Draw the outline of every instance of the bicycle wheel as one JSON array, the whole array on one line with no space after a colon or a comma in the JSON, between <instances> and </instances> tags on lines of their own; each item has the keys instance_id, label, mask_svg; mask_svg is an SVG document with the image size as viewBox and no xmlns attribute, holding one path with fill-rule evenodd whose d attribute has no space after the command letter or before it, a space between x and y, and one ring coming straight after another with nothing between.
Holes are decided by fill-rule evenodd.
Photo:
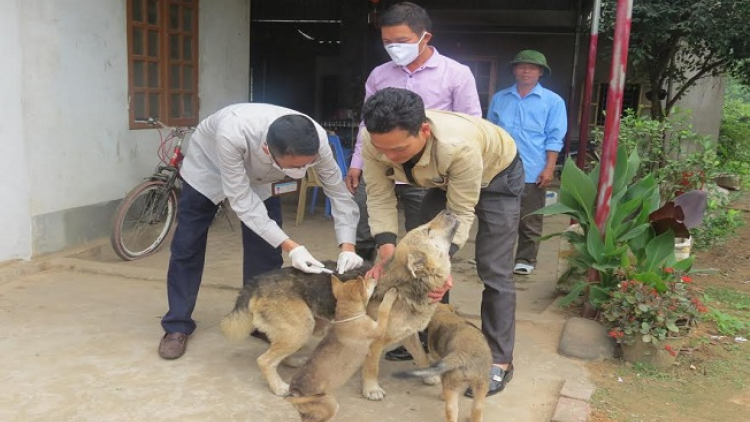
<instances>
[{"instance_id":1,"label":"bicycle wheel","mask_svg":"<svg viewBox=\"0 0 750 422\"><path fill-rule=\"evenodd\" d=\"M114 250L121 259L128 261L143 258L156 252L167 236L175 220L177 207L177 198L174 189L168 189L166 182L157 180L142 183L129 192L119 205L114 217L111 243Z\"/></svg>"}]
</instances>

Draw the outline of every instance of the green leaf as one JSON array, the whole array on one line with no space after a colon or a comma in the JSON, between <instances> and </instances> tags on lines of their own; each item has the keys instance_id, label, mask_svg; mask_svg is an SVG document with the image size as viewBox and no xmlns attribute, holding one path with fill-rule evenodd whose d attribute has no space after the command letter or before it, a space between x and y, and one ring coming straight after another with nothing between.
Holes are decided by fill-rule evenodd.
<instances>
[{"instance_id":1,"label":"green leaf","mask_svg":"<svg viewBox=\"0 0 750 422\"><path fill-rule=\"evenodd\" d=\"M557 203L546 206L531 213L528 215L543 215L548 216L566 214L577 218L580 214L578 210L567 206L558 201Z\"/></svg>"},{"instance_id":2,"label":"green leaf","mask_svg":"<svg viewBox=\"0 0 750 422\"><path fill-rule=\"evenodd\" d=\"M638 305L638 308L643 312L647 312L649 309L650 308L646 305L642 303Z\"/></svg>"},{"instance_id":3,"label":"green leaf","mask_svg":"<svg viewBox=\"0 0 750 422\"><path fill-rule=\"evenodd\" d=\"M677 327L673 321L669 321L666 325L667 329L672 332L679 332L679 328Z\"/></svg>"},{"instance_id":4,"label":"green leaf","mask_svg":"<svg viewBox=\"0 0 750 422\"><path fill-rule=\"evenodd\" d=\"M651 335L649 334L645 334L642 336L642 340L644 343L648 343L652 342L653 339Z\"/></svg>"},{"instance_id":5,"label":"green leaf","mask_svg":"<svg viewBox=\"0 0 750 422\"><path fill-rule=\"evenodd\" d=\"M568 159L563 169L561 177L561 184L559 196L559 200L567 206L576 209L576 204L580 207L589 223L593 223L593 212L596 195L596 185L575 165L571 159ZM576 201L572 204L570 200Z\"/></svg>"},{"instance_id":6,"label":"green leaf","mask_svg":"<svg viewBox=\"0 0 750 422\"><path fill-rule=\"evenodd\" d=\"M587 237L587 249L590 256L597 262L601 261L601 258L604 254L604 244L602 239L601 234L596 225L592 225L589 230Z\"/></svg>"},{"instance_id":7,"label":"green leaf","mask_svg":"<svg viewBox=\"0 0 750 422\"><path fill-rule=\"evenodd\" d=\"M643 264L643 269L646 271L654 271L662 266L664 262L670 255L674 256L674 235L671 230L658 236L649 241L645 248L645 260Z\"/></svg>"},{"instance_id":8,"label":"green leaf","mask_svg":"<svg viewBox=\"0 0 750 422\"><path fill-rule=\"evenodd\" d=\"M692 267L694 260L694 256L689 256L691 257L681 260L677 261L673 266L673 269L677 272L688 272Z\"/></svg>"},{"instance_id":9,"label":"green leaf","mask_svg":"<svg viewBox=\"0 0 750 422\"><path fill-rule=\"evenodd\" d=\"M589 292L589 299L592 304L596 309L600 308L602 304L610 300L610 289L606 289L601 287L597 285L591 285Z\"/></svg>"},{"instance_id":10,"label":"green leaf","mask_svg":"<svg viewBox=\"0 0 750 422\"><path fill-rule=\"evenodd\" d=\"M567 306L574 302L582 293L589 283L582 281L577 281L572 287L570 292L562 299L558 302L558 306L563 307Z\"/></svg>"}]
</instances>

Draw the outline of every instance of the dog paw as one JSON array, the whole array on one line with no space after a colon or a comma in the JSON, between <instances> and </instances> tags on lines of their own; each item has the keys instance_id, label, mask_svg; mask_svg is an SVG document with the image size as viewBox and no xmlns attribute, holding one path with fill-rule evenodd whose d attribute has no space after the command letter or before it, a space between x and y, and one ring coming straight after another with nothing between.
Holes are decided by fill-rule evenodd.
<instances>
[{"instance_id":1,"label":"dog paw","mask_svg":"<svg viewBox=\"0 0 750 422\"><path fill-rule=\"evenodd\" d=\"M286 383L281 383L275 387L271 387L272 392L276 395L282 397L287 396L289 393L289 385Z\"/></svg>"},{"instance_id":2,"label":"dog paw","mask_svg":"<svg viewBox=\"0 0 750 422\"><path fill-rule=\"evenodd\" d=\"M440 376L436 376L438 375L434 376L426 377L422 379L424 384L429 385L435 385L439 383L440 381Z\"/></svg>"},{"instance_id":3,"label":"dog paw","mask_svg":"<svg viewBox=\"0 0 750 422\"><path fill-rule=\"evenodd\" d=\"M380 401L384 399L386 395L385 391L377 385L372 387L363 387L363 396L369 400L374 401Z\"/></svg>"},{"instance_id":4,"label":"dog paw","mask_svg":"<svg viewBox=\"0 0 750 422\"><path fill-rule=\"evenodd\" d=\"M305 364L308 360L308 356L287 356L282 362L282 364L288 367L294 368L298 368Z\"/></svg>"}]
</instances>

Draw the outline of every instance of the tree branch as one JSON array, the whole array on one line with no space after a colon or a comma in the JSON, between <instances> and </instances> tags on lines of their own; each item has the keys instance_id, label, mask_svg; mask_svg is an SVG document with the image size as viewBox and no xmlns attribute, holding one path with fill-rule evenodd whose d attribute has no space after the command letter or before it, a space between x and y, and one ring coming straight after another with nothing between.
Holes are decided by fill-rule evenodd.
<instances>
[{"instance_id":1,"label":"tree branch","mask_svg":"<svg viewBox=\"0 0 750 422\"><path fill-rule=\"evenodd\" d=\"M708 73L720 66L725 65L728 61L728 59L724 59L713 63L704 67L684 83L673 97L667 101L665 109L667 115L671 109L675 104L698 80L702 78Z\"/></svg>"}]
</instances>

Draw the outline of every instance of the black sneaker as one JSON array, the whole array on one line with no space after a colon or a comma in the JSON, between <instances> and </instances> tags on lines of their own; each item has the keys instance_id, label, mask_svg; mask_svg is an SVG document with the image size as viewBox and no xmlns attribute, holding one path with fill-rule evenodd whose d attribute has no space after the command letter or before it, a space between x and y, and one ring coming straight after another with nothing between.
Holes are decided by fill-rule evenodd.
<instances>
[{"instance_id":1,"label":"black sneaker","mask_svg":"<svg viewBox=\"0 0 750 422\"><path fill-rule=\"evenodd\" d=\"M487 395L488 397L494 395L503 391L507 383L512 380L514 369L512 363L506 371L494 365L492 365L490 372L490 380L489 389ZM465 391L465 397L474 397L471 388L470 388Z\"/></svg>"},{"instance_id":2,"label":"black sneaker","mask_svg":"<svg viewBox=\"0 0 750 422\"><path fill-rule=\"evenodd\" d=\"M408 361L413 360L413 357L407 350L404 346L400 346L388 352L385 355L386 360L397 361ZM429 352L428 351L427 341L421 341L422 346L425 352Z\"/></svg>"}]
</instances>

